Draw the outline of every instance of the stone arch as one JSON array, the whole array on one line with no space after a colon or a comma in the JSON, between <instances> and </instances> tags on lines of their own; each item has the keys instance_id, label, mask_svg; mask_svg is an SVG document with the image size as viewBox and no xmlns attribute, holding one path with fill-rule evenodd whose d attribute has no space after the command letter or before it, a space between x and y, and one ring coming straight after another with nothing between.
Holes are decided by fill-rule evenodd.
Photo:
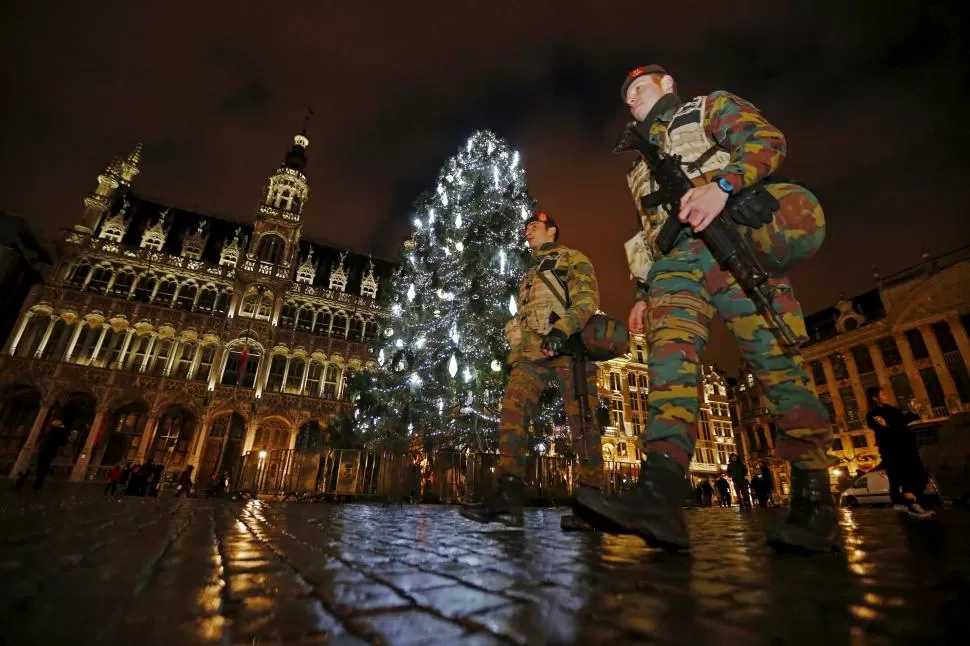
<instances>
[{"instance_id":1,"label":"stone arch","mask_svg":"<svg viewBox=\"0 0 970 646\"><path fill-rule=\"evenodd\" d=\"M252 449L254 451L269 451L289 449L290 444L290 438L294 431L293 424L287 419L280 415L271 415L261 419L257 422Z\"/></svg>"},{"instance_id":2,"label":"stone arch","mask_svg":"<svg viewBox=\"0 0 970 646\"><path fill-rule=\"evenodd\" d=\"M144 437L152 409L148 401L137 397L125 397L119 396L114 398L107 419L103 437L101 438L100 447L96 452L96 463L106 467L136 461L142 442L149 438Z\"/></svg>"},{"instance_id":3,"label":"stone arch","mask_svg":"<svg viewBox=\"0 0 970 646\"><path fill-rule=\"evenodd\" d=\"M214 477L224 473L232 474L242 454L245 444L247 426L245 414L232 408L224 408L209 416L204 437L199 438L202 444L198 453L200 455L196 481L200 487L203 482L212 482Z\"/></svg>"},{"instance_id":4,"label":"stone arch","mask_svg":"<svg viewBox=\"0 0 970 646\"><path fill-rule=\"evenodd\" d=\"M92 429L96 415L99 401L97 396L89 390L82 388L76 388L61 392L56 401L56 414L63 422L68 434L68 442L58 450L58 461L72 464L76 462Z\"/></svg>"},{"instance_id":5,"label":"stone arch","mask_svg":"<svg viewBox=\"0 0 970 646\"><path fill-rule=\"evenodd\" d=\"M142 402L146 404L151 412L156 409L155 402L153 399L146 397L146 393L142 390L131 388L115 392L104 400L103 405L107 410L112 411L131 403Z\"/></svg>"},{"instance_id":6,"label":"stone arch","mask_svg":"<svg viewBox=\"0 0 970 646\"><path fill-rule=\"evenodd\" d=\"M0 473L9 473L15 463L42 408L43 394L37 387L23 383L7 384L0 392Z\"/></svg>"},{"instance_id":7,"label":"stone arch","mask_svg":"<svg viewBox=\"0 0 970 646\"><path fill-rule=\"evenodd\" d=\"M181 468L188 462L190 447L198 429L199 415L187 405L173 402L162 408L153 435L147 458L156 463L162 463L169 467Z\"/></svg>"},{"instance_id":8,"label":"stone arch","mask_svg":"<svg viewBox=\"0 0 970 646\"><path fill-rule=\"evenodd\" d=\"M325 425L319 419L312 419L301 424L297 432L295 450L306 452L319 452L324 450L326 443Z\"/></svg>"}]
</instances>

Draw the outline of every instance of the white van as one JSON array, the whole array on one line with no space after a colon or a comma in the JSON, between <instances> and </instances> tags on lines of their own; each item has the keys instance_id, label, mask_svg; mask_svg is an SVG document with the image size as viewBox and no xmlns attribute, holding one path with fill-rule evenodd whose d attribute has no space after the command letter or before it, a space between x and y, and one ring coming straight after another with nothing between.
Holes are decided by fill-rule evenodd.
<instances>
[{"instance_id":1,"label":"white van","mask_svg":"<svg viewBox=\"0 0 970 646\"><path fill-rule=\"evenodd\" d=\"M842 504L851 507L858 507L862 505L888 505L892 504L889 488L888 477L884 469L878 469L857 477L841 495ZM924 499L928 508L939 502L939 493L934 479L930 477L929 482L924 492Z\"/></svg>"}]
</instances>

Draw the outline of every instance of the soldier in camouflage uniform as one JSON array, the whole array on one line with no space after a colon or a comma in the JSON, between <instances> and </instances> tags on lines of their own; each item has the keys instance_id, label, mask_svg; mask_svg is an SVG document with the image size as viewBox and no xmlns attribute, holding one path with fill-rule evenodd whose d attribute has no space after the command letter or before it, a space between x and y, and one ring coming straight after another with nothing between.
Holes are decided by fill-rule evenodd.
<instances>
[{"instance_id":1,"label":"soldier in camouflage uniform","mask_svg":"<svg viewBox=\"0 0 970 646\"><path fill-rule=\"evenodd\" d=\"M581 488L599 488L603 473L599 427L595 414L597 401L596 366L592 361L585 361L587 419L581 415L574 374L573 354L577 349L577 334L599 307L599 293L594 268L585 254L558 244L559 231L556 222L540 211L526 222L525 235L536 262L520 283L517 311L506 325L506 337L510 345L509 362L512 366L504 395L499 434L499 466L498 489L482 503L463 505L462 516L481 522L497 521L512 526L521 526L526 458L529 452L527 428L536 410L540 394L550 381L557 380L565 405L573 440L573 448L579 458L579 484ZM564 517L563 529L591 529L575 517Z\"/></svg>"},{"instance_id":2,"label":"soldier in camouflage uniform","mask_svg":"<svg viewBox=\"0 0 970 646\"><path fill-rule=\"evenodd\" d=\"M734 335L742 353L771 402L778 429L777 454L792 463L792 508L785 524L769 530L768 541L774 548L824 552L834 548L838 537L837 519L829 486L827 447L831 423L809 380L798 348L783 348L776 330L745 294L732 275L720 267L698 234L722 212L729 197L749 187L760 186L777 199L770 221L733 221L770 276L775 293L773 307L802 342L806 337L801 308L785 275L793 263L815 253L824 238L824 220L820 204L805 187L771 178L786 155L785 137L750 103L723 90L683 103L677 96L673 79L657 65L633 69L621 89L642 133L665 152L678 156L695 186L681 199L679 219L686 224L671 251L663 256L654 241L668 213L658 209L644 210L639 199L657 189L644 162L639 157L627 177L638 207L643 230L626 245L631 271L637 282L637 300L630 314L629 327L634 332L646 329L649 345L649 421L640 441L646 458L636 490L627 496L609 499L597 492L579 491L574 510L596 527L640 536L651 545L672 549L688 549L689 542L681 506L690 493L687 472L697 436L699 366L714 314L720 315Z\"/></svg>"}]
</instances>

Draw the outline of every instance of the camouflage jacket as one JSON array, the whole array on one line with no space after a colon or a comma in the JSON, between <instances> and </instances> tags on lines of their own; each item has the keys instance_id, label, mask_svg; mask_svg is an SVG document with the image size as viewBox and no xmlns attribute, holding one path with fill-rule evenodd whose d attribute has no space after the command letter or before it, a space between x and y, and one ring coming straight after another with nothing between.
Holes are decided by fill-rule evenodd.
<instances>
[{"instance_id":1,"label":"camouflage jacket","mask_svg":"<svg viewBox=\"0 0 970 646\"><path fill-rule=\"evenodd\" d=\"M558 329L570 336L580 331L599 307L599 291L594 269L589 259L581 252L556 244L548 244L533 253L536 264L528 270L520 285L516 314L506 323L505 330L506 338L510 345L509 364L521 360L539 360L544 358L540 349L542 338L553 328Z\"/></svg>"},{"instance_id":2,"label":"camouflage jacket","mask_svg":"<svg viewBox=\"0 0 970 646\"><path fill-rule=\"evenodd\" d=\"M703 133L720 150L706 162L702 173L687 172L691 175L703 174L702 184L720 177L731 183L737 191L773 174L780 166L786 155L786 141L782 132L766 120L755 106L743 99L725 91L717 91L704 97L697 97L689 103L703 104ZM644 121L643 127L648 127L648 138L664 151L671 147L667 135L675 116L686 105L672 95L662 99ZM661 225L664 217L658 217L658 210L640 211L639 198L652 190L643 159L639 157L628 174L628 181L640 214L645 237L650 237L654 228ZM638 279L636 293L638 299L645 300L647 285Z\"/></svg>"}]
</instances>

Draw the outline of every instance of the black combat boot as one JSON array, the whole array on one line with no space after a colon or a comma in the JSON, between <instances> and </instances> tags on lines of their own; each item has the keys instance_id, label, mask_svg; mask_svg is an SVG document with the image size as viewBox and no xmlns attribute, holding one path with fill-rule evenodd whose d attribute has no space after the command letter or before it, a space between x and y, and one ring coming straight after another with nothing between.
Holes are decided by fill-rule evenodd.
<instances>
[{"instance_id":1,"label":"black combat boot","mask_svg":"<svg viewBox=\"0 0 970 646\"><path fill-rule=\"evenodd\" d=\"M568 514L561 517L561 521L560 526L563 531L581 531L583 532L598 531L579 516L575 514Z\"/></svg>"},{"instance_id":2,"label":"black combat boot","mask_svg":"<svg viewBox=\"0 0 970 646\"><path fill-rule=\"evenodd\" d=\"M601 531L602 528L594 527L588 523L585 519L574 513L562 516L560 526L563 531L575 531L582 532ZM600 488L592 485L580 484L577 490L577 492L587 488L591 488L598 493Z\"/></svg>"},{"instance_id":3,"label":"black combat boot","mask_svg":"<svg viewBox=\"0 0 970 646\"><path fill-rule=\"evenodd\" d=\"M769 529L767 533L767 543L776 550L783 552L829 552L838 550L839 528L837 512L830 488L828 471L824 469L811 470L792 467L792 487L791 510L785 522L781 525Z\"/></svg>"},{"instance_id":4,"label":"black combat boot","mask_svg":"<svg viewBox=\"0 0 970 646\"><path fill-rule=\"evenodd\" d=\"M482 503L463 504L459 512L463 517L482 523L498 522L511 527L522 527L524 523L523 515L524 483L521 477L505 473L498 481L497 490L488 495Z\"/></svg>"},{"instance_id":5,"label":"black combat boot","mask_svg":"<svg viewBox=\"0 0 970 646\"><path fill-rule=\"evenodd\" d=\"M622 496L606 497L599 490L583 487L575 494L573 504L575 513L595 528L610 533L638 535L651 546L673 551L689 549L690 545L682 506L690 492L684 469L665 454L651 453L643 464L636 488Z\"/></svg>"}]
</instances>

